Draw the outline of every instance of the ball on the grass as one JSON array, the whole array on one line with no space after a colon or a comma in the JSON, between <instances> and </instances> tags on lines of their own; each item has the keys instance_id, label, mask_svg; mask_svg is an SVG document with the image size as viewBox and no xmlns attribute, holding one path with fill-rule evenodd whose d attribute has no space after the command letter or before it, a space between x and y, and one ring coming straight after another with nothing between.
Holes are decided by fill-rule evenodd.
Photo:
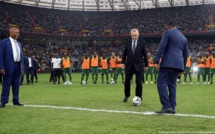
<instances>
[{"instance_id":1,"label":"ball on the grass","mask_svg":"<svg viewBox=\"0 0 215 134\"><path fill-rule=\"evenodd\" d=\"M82 84L86 84L86 81L84 80L83 79Z\"/></svg>"},{"instance_id":2,"label":"ball on the grass","mask_svg":"<svg viewBox=\"0 0 215 134\"><path fill-rule=\"evenodd\" d=\"M112 80L111 79L110 84L115 84L114 80Z\"/></svg>"},{"instance_id":3,"label":"ball on the grass","mask_svg":"<svg viewBox=\"0 0 215 134\"><path fill-rule=\"evenodd\" d=\"M142 99L140 97L136 96L132 99L132 103L134 106L138 106L141 105L142 101Z\"/></svg>"}]
</instances>

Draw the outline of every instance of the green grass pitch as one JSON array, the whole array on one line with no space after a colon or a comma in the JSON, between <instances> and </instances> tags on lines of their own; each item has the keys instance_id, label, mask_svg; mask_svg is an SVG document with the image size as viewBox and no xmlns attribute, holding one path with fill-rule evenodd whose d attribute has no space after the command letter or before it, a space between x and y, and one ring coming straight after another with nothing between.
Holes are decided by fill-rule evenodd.
<instances>
[{"instance_id":1,"label":"green grass pitch","mask_svg":"<svg viewBox=\"0 0 215 134\"><path fill-rule=\"evenodd\" d=\"M206 118L159 115L146 115L127 113L119 113L97 112L87 111L68 109L23 107L9 105L12 103L12 97L10 92L10 100L8 105L4 108L0 110L0 134L146 134L169 133L215 133L215 119ZM113 85L101 84L101 77L99 73L98 84L92 84L91 73L87 85L81 85L80 83L81 73L72 73L73 85L63 85L62 80L60 85L49 82L49 74L38 74L39 82L32 85L26 85L26 80L20 88L20 102L26 105L45 105L61 107L72 107L94 109L98 109L124 111L133 111L140 112L149 111L153 112L161 109L156 84L143 84L143 101L140 106L136 107L131 104L131 101L134 96L135 90L134 91L135 84L132 84L131 96L127 103L123 103L123 99L124 95L123 90L123 85L121 82L121 77L118 78L118 83ZM177 103L176 112L182 114L191 114L215 116L215 85L202 84L178 84L177 89ZM196 75L193 75L193 81L196 83Z\"/></svg>"}]
</instances>

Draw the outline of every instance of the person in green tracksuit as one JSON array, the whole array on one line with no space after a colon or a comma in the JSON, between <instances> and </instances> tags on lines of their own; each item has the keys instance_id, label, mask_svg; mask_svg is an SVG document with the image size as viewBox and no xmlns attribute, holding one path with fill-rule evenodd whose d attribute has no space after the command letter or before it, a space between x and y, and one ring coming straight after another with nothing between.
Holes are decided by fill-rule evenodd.
<instances>
[{"instance_id":1,"label":"person in green tracksuit","mask_svg":"<svg viewBox=\"0 0 215 134\"><path fill-rule=\"evenodd\" d=\"M92 78L94 84L97 84L98 76L98 70L100 59L97 53L98 52L94 52L94 54L92 55L90 63L91 63Z\"/></svg>"},{"instance_id":2,"label":"person in green tracksuit","mask_svg":"<svg viewBox=\"0 0 215 134\"><path fill-rule=\"evenodd\" d=\"M108 58L109 64L109 68L111 76L111 80L114 81L115 81L116 77L116 60L117 56L116 58L114 51L109 59Z\"/></svg>"},{"instance_id":3,"label":"person in green tracksuit","mask_svg":"<svg viewBox=\"0 0 215 134\"><path fill-rule=\"evenodd\" d=\"M116 66L116 76L115 83L117 83L118 75L121 74L122 82L123 85L124 83L124 71L121 67L122 57L122 53L119 53L119 55L116 60L117 65Z\"/></svg>"}]
</instances>

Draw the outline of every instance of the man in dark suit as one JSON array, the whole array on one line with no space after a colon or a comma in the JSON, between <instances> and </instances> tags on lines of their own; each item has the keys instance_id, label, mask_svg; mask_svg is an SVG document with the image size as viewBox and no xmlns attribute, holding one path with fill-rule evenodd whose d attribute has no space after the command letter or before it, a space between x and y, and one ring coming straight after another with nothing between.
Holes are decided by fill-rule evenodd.
<instances>
[{"instance_id":1,"label":"man in dark suit","mask_svg":"<svg viewBox=\"0 0 215 134\"><path fill-rule=\"evenodd\" d=\"M179 73L183 71L186 65L187 59L189 54L188 53L188 42L185 36L175 27L175 23L171 22L170 21L167 25L168 30L163 33L163 36L157 53L154 60L156 69L158 69L159 70L158 75L157 86L161 104L162 104L162 108L160 111L156 111L156 113L160 113L158 114L165 113L175 113L176 101L176 80ZM162 59L160 65L159 64L160 57Z\"/></svg>"},{"instance_id":2,"label":"man in dark suit","mask_svg":"<svg viewBox=\"0 0 215 134\"><path fill-rule=\"evenodd\" d=\"M32 85L34 81L34 69L38 69L34 67L38 66L37 65L37 64L33 57L32 58L30 53L29 52L27 58L26 56L24 62L25 66L25 70L26 74L27 84L31 83ZM30 78L29 80L29 76L30 74Z\"/></svg>"},{"instance_id":3,"label":"man in dark suit","mask_svg":"<svg viewBox=\"0 0 215 134\"><path fill-rule=\"evenodd\" d=\"M35 61L37 64L35 64L34 69L34 70L35 83L38 83L38 75L37 74L38 70L40 67L38 63L38 61L35 56L34 54L32 57Z\"/></svg>"},{"instance_id":4,"label":"man in dark suit","mask_svg":"<svg viewBox=\"0 0 215 134\"><path fill-rule=\"evenodd\" d=\"M10 37L5 39L0 42L0 72L3 76L3 81L1 97L1 101L0 108L4 108L5 106L8 102L9 97L10 87L12 84L13 100L13 105L22 106L24 105L19 102L19 84L20 76L21 72L24 72L23 63L23 58L22 60L23 54L21 45L17 40L19 36L19 30L16 28L10 28L9 32L10 36Z\"/></svg>"},{"instance_id":5,"label":"man in dark suit","mask_svg":"<svg viewBox=\"0 0 215 134\"><path fill-rule=\"evenodd\" d=\"M127 40L125 46L124 51L122 57L122 66L123 70L125 67L125 71L126 77L125 75L124 92L125 96L123 102L127 102L129 97L130 97L130 82L133 74L137 75L136 76L136 96L140 97L142 100L142 91L143 73L144 68L143 66L145 62L145 64L146 70L148 67L148 61L147 54L145 46L145 41L142 40L137 37L139 37L139 33L138 29L132 29L131 32L131 39Z\"/></svg>"}]
</instances>

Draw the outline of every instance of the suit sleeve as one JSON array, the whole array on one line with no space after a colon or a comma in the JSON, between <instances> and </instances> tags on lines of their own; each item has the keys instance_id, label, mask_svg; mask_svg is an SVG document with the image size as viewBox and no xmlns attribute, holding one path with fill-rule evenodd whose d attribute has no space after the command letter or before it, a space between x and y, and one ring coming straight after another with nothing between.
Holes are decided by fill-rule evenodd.
<instances>
[{"instance_id":1,"label":"suit sleeve","mask_svg":"<svg viewBox=\"0 0 215 134\"><path fill-rule=\"evenodd\" d=\"M187 60L189 55L188 48L188 42L187 40L183 51L184 65L184 69L186 66Z\"/></svg>"},{"instance_id":2,"label":"suit sleeve","mask_svg":"<svg viewBox=\"0 0 215 134\"><path fill-rule=\"evenodd\" d=\"M21 60L21 65L20 63L21 68L21 72L24 73L25 71L25 59L23 54L22 53Z\"/></svg>"},{"instance_id":3,"label":"suit sleeve","mask_svg":"<svg viewBox=\"0 0 215 134\"><path fill-rule=\"evenodd\" d=\"M145 67L148 67L148 59L145 45L145 40L143 43L143 48L142 52L144 57L144 63Z\"/></svg>"},{"instance_id":4,"label":"suit sleeve","mask_svg":"<svg viewBox=\"0 0 215 134\"><path fill-rule=\"evenodd\" d=\"M4 69L4 68L3 58L5 49L5 45L2 40L0 43L0 70Z\"/></svg>"},{"instance_id":5,"label":"suit sleeve","mask_svg":"<svg viewBox=\"0 0 215 134\"><path fill-rule=\"evenodd\" d=\"M36 60L34 60L35 69L39 69L40 67L38 63L37 64Z\"/></svg>"},{"instance_id":6,"label":"suit sleeve","mask_svg":"<svg viewBox=\"0 0 215 134\"><path fill-rule=\"evenodd\" d=\"M22 48L22 44L19 42L18 42L20 45L21 52L21 56L20 63L21 61L20 65L21 71L20 69L21 73L24 73L25 69L24 60L24 56Z\"/></svg>"},{"instance_id":7,"label":"suit sleeve","mask_svg":"<svg viewBox=\"0 0 215 134\"><path fill-rule=\"evenodd\" d=\"M168 31L165 31L162 37L162 39L157 53L154 60L155 64L159 64L159 60L164 54L166 50L168 44L169 36Z\"/></svg>"},{"instance_id":8,"label":"suit sleeve","mask_svg":"<svg viewBox=\"0 0 215 134\"><path fill-rule=\"evenodd\" d=\"M122 64L125 64L125 62L127 54L127 42L126 42L124 50L122 56Z\"/></svg>"}]
</instances>

